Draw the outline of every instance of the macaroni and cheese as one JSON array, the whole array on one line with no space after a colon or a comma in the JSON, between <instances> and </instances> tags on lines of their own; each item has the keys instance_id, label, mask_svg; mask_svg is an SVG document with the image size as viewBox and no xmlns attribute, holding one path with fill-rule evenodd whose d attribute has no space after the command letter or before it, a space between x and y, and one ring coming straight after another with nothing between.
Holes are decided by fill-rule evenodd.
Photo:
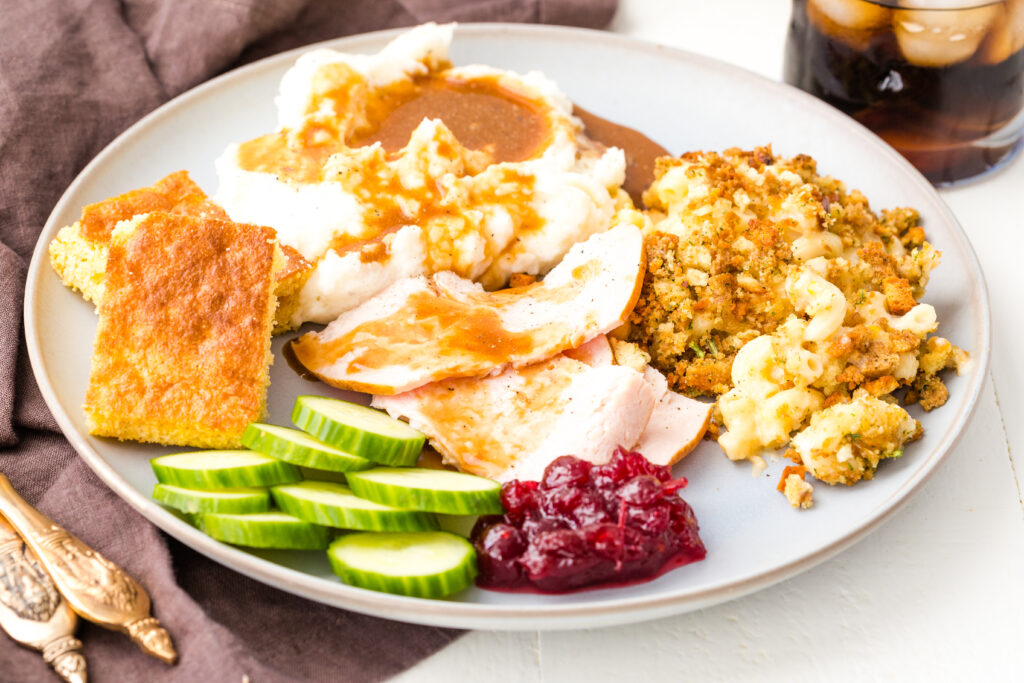
<instances>
[{"instance_id":1,"label":"macaroni and cheese","mask_svg":"<svg viewBox=\"0 0 1024 683\"><path fill-rule=\"evenodd\" d=\"M930 337L939 324L933 306L918 302L940 255L926 240L917 212L911 209L884 210L877 216L859 191L848 191L840 181L819 175L810 157L778 158L766 147L751 151L697 152L659 160L655 181L643 198L652 211L645 238L649 271L627 335L651 355L651 363L666 374L674 389L693 395L719 396L716 414L719 444L731 459L753 461L757 472L765 465L762 455L793 443L789 453L815 477L830 484L850 484L872 477L880 460L902 452L903 444L920 435L920 425L896 402L892 392L906 388L905 401L919 402L926 411L943 404L949 395L938 373L965 364L968 355L940 337ZM793 483L790 499L809 506L809 492Z\"/></svg>"}]
</instances>

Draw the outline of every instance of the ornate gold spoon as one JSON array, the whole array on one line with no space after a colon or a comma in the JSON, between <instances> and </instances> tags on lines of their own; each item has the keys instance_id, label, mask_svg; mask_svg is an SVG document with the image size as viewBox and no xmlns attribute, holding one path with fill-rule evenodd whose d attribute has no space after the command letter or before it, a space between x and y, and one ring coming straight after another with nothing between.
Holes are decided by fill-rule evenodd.
<instances>
[{"instance_id":1,"label":"ornate gold spoon","mask_svg":"<svg viewBox=\"0 0 1024 683\"><path fill-rule=\"evenodd\" d=\"M86 661L81 652L82 643L73 636L77 625L77 617L60 594L32 551L28 549L16 531L0 516L0 626L18 643L41 652L44 659L62 679L71 683L87 683Z\"/></svg>"},{"instance_id":2,"label":"ornate gold spoon","mask_svg":"<svg viewBox=\"0 0 1024 683\"><path fill-rule=\"evenodd\" d=\"M177 655L169 635L156 619L150 616L150 599L144 588L123 570L48 518L29 504L15 491L6 477L0 473L0 512L22 537L29 548L34 552L60 592L78 615L106 628L126 633L145 652L169 664L176 662Z\"/></svg>"}]
</instances>

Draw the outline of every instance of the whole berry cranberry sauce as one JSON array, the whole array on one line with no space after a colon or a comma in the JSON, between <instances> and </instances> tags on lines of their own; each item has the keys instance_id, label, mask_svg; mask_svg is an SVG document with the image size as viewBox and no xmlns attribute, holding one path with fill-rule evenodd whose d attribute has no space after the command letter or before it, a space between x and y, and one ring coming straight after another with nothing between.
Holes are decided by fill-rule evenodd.
<instances>
[{"instance_id":1,"label":"whole berry cranberry sauce","mask_svg":"<svg viewBox=\"0 0 1024 683\"><path fill-rule=\"evenodd\" d=\"M564 592L596 584L633 582L651 578L665 570L705 558L706 550L698 534L698 525L692 509L676 492L687 484L686 479L673 479L668 468L652 464L640 454L619 447L606 465L596 465L572 456L561 456L548 465L540 482L513 480L503 485L501 496L506 514L480 517L470 536L476 548L480 572L477 581L481 587L504 590L537 590L543 592Z\"/></svg>"}]
</instances>

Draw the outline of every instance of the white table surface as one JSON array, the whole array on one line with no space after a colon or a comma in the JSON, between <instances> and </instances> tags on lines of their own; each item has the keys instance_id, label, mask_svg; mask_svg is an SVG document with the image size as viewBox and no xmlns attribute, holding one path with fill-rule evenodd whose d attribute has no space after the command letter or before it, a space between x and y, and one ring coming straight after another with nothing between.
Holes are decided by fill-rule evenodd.
<instances>
[{"instance_id":1,"label":"white table surface","mask_svg":"<svg viewBox=\"0 0 1024 683\"><path fill-rule=\"evenodd\" d=\"M965 437L926 486L886 525L840 555L794 578L750 596L704 610L647 623L601 629L565 632L472 632L396 679L400 681L602 681L606 680L747 681L1024 681L1024 360L1012 350L1024 341L1024 259L1024 161L1024 157L984 182L941 193L969 235L982 263L991 296L994 344L990 377ZM790 11L790 0L621 0L612 31L718 58L774 79L781 78L783 47Z\"/></svg>"}]
</instances>

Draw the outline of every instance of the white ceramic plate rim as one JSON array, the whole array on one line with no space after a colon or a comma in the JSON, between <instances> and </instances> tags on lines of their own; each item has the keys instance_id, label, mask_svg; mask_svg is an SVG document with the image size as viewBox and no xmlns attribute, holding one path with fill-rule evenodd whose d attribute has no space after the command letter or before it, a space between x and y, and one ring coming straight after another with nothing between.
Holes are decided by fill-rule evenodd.
<instances>
[{"instance_id":1,"label":"white ceramic plate rim","mask_svg":"<svg viewBox=\"0 0 1024 683\"><path fill-rule=\"evenodd\" d=\"M778 89L818 116L836 119L880 158L901 167L922 191L932 195L978 280L979 301L971 302L981 325L980 345L972 355L980 366L951 428L909 479L870 513L859 526L815 551L763 571L755 571L734 581L702 590L624 598L592 604L581 603L534 606L498 605L409 598L355 588L285 567L214 541L134 488L77 432L56 395L42 355L35 311L37 283L48 267L47 243L59 227L56 222L80 184L110 157L127 153L133 141L157 121L167 117L230 80L248 78L295 59L301 53L320 46L354 50L389 39L407 29L381 31L332 40L275 55L220 76L181 95L153 111L116 138L85 167L54 208L36 246L28 274L25 299L25 329L30 360L43 397L69 441L100 479L156 526L201 553L230 568L269 585L320 602L368 614L415 623L462 628L525 629L564 629L628 623L694 610L746 595L806 570L842 551L881 525L925 483L958 440L975 409L989 364L991 327L987 291L978 259L960 225L926 179L881 139L826 104L802 92L730 65L684 51L609 33L575 28L511 24L460 24L456 35L493 36L497 39L520 36L553 38L570 42L597 42L690 62L719 73L725 78Z\"/></svg>"}]
</instances>

